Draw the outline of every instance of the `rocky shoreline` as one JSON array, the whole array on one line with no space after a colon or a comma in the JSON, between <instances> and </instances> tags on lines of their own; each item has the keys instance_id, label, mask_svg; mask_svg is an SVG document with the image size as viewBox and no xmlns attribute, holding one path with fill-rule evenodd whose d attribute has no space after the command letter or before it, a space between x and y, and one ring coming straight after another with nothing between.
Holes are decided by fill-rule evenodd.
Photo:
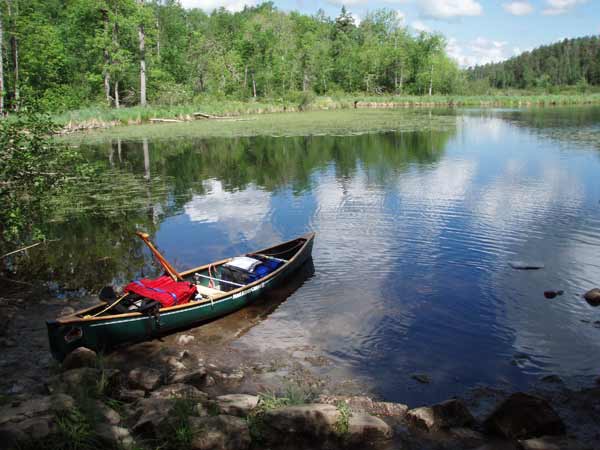
<instances>
[{"instance_id":1,"label":"rocky shoreline","mask_svg":"<svg viewBox=\"0 0 600 450\"><path fill-rule=\"evenodd\" d=\"M0 440L3 448L27 449L40 448L188 449L203 450L288 449L334 449L357 448L392 449L469 449L490 450L511 449L600 449L600 386L580 391L572 391L566 388L557 377L546 378L534 393L510 393L489 389L478 389L465 399L454 398L440 403L410 409L407 405L375 400L366 396L334 395L292 384L280 392L248 392L241 388L246 373L242 370L218 367L184 350L177 355L168 357L158 366L126 368L106 367L105 359L82 347L70 355L38 394L21 393L8 398L0 408Z\"/></svg>"}]
</instances>

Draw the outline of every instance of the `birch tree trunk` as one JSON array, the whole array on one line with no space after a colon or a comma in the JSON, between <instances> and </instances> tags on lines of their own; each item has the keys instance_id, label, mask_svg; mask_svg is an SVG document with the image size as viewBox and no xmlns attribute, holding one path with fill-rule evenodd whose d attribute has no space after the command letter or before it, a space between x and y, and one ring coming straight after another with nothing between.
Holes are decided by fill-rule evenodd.
<instances>
[{"instance_id":1,"label":"birch tree trunk","mask_svg":"<svg viewBox=\"0 0 600 450\"><path fill-rule=\"evenodd\" d=\"M256 88L256 84L254 74L254 69L252 72L252 79L253 93L253 97L256 98L257 96Z\"/></svg>"},{"instance_id":2,"label":"birch tree trunk","mask_svg":"<svg viewBox=\"0 0 600 450\"><path fill-rule=\"evenodd\" d=\"M429 91L429 96L433 96L432 95L433 79L434 67L432 63L431 70L430 80Z\"/></svg>"},{"instance_id":3,"label":"birch tree trunk","mask_svg":"<svg viewBox=\"0 0 600 450\"><path fill-rule=\"evenodd\" d=\"M139 26L139 40L140 62L140 106L146 106L147 102L146 99L146 72L145 49L145 34L143 22L141 22ZM142 9L144 6L144 0L139 0L139 4Z\"/></svg>"},{"instance_id":4,"label":"birch tree trunk","mask_svg":"<svg viewBox=\"0 0 600 450\"><path fill-rule=\"evenodd\" d=\"M11 46L11 53L13 65L13 110L18 112L19 108L20 95L19 84L19 63L18 40L16 33L16 16L18 16L18 0L14 0L10 2L7 2L9 15L12 20L12 31L10 40ZM15 11L12 11L13 2L15 6Z\"/></svg>"},{"instance_id":5,"label":"birch tree trunk","mask_svg":"<svg viewBox=\"0 0 600 450\"><path fill-rule=\"evenodd\" d=\"M4 81L3 58L3 37L2 18L1 14L2 12L0 8L0 116L4 116Z\"/></svg>"},{"instance_id":6,"label":"birch tree trunk","mask_svg":"<svg viewBox=\"0 0 600 450\"><path fill-rule=\"evenodd\" d=\"M107 10L102 10L104 24L104 28L105 46L103 50L104 62L103 76L104 78L104 87L106 100L109 107L111 106L112 101L110 93L110 73L109 69L110 63L110 56L108 48L109 17Z\"/></svg>"},{"instance_id":7,"label":"birch tree trunk","mask_svg":"<svg viewBox=\"0 0 600 450\"><path fill-rule=\"evenodd\" d=\"M120 108L119 88L119 82L117 79L114 83L114 96L115 106L117 109Z\"/></svg>"}]
</instances>

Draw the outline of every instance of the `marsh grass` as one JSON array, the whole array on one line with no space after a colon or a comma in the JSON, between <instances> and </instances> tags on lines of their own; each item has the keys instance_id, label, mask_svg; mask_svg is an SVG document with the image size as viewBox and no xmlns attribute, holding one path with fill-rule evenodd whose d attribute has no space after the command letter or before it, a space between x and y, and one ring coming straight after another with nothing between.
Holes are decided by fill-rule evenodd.
<instances>
[{"instance_id":1,"label":"marsh grass","mask_svg":"<svg viewBox=\"0 0 600 450\"><path fill-rule=\"evenodd\" d=\"M539 92L503 91L495 91L485 95L438 95L430 96L396 95L336 94L326 96L317 96L301 93L291 98L266 99L259 101L250 100L244 101L225 99L208 99L195 103L179 105L119 108L89 107L58 114L53 117L54 121L61 126L107 127L117 125L130 125L147 123L153 118L192 120L194 112L201 112L212 115L232 117L285 112L332 110L354 108L357 102L363 106L367 104L387 104L405 108L462 106L481 107L503 106L507 107L600 104L600 93L596 92L589 93L573 92L552 94Z\"/></svg>"}]
</instances>

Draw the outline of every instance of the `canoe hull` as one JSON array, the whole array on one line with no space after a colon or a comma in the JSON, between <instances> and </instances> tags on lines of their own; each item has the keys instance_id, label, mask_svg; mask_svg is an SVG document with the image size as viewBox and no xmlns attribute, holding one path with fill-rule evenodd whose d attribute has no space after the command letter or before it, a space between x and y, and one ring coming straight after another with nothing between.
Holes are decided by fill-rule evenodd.
<instances>
[{"instance_id":1,"label":"canoe hull","mask_svg":"<svg viewBox=\"0 0 600 450\"><path fill-rule=\"evenodd\" d=\"M191 302L182 308L162 311L156 316L136 314L132 317L112 317L105 320L92 320L70 321L63 323L59 320L47 322L48 333L51 352L57 360L62 361L66 355L78 347L86 347L99 352L106 351L121 344L154 338L171 332L207 322L234 312L254 302L268 290L282 284L311 257L314 235L310 234L301 250L273 276L268 276L246 289L209 302Z\"/></svg>"}]
</instances>

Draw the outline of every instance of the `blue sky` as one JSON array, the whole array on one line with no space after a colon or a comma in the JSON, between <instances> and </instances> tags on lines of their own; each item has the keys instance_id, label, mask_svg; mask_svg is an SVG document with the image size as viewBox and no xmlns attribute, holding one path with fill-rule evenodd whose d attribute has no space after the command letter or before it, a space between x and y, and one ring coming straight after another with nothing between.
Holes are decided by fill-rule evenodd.
<instances>
[{"instance_id":1,"label":"blue sky","mask_svg":"<svg viewBox=\"0 0 600 450\"><path fill-rule=\"evenodd\" d=\"M360 20L369 11L381 8L396 10L406 26L413 30L440 31L447 39L449 53L463 66L502 60L526 50L567 38L600 34L600 0L380 0L376 1L354 0L275 0L276 7L288 11L295 10L312 15L320 8L332 17L337 16L342 4ZM208 11L221 6L231 10L239 10L246 4L255 5L261 0L180 0L184 7L198 7Z\"/></svg>"}]
</instances>

